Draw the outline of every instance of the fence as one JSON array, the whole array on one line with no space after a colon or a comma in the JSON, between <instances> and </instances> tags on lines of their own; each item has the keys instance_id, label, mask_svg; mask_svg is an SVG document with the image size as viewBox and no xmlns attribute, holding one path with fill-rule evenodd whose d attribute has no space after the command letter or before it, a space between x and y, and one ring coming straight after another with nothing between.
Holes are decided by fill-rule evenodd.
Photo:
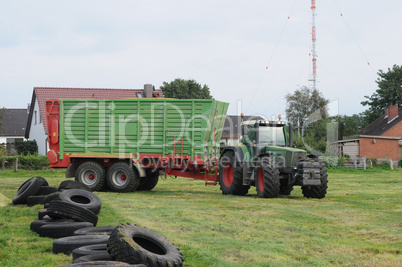
<instances>
[{"instance_id":1,"label":"fence","mask_svg":"<svg viewBox=\"0 0 402 267\"><path fill-rule=\"evenodd\" d=\"M366 158L364 157L360 157L362 158L351 158L345 159L344 163L343 161L343 166L346 167L354 167L356 169L362 169L366 170Z\"/></svg>"}]
</instances>

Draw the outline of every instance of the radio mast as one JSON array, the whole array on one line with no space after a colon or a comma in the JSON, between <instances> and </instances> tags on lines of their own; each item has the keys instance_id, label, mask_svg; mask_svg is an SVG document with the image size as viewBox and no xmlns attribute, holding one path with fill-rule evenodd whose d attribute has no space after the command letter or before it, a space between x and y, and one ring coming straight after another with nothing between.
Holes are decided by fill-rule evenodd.
<instances>
[{"instance_id":1,"label":"radio mast","mask_svg":"<svg viewBox=\"0 0 402 267\"><path fill-rule=\"evenodd\" d=\"M315 0L311 0L312 20L312 58L313 72L312 79L309 80L313 82L313 88L315 91L316 87L317 69L317 65L316 42L316 28L315 21L316 11L315 13L316 7Z\"/></svg>"}]
</instances>

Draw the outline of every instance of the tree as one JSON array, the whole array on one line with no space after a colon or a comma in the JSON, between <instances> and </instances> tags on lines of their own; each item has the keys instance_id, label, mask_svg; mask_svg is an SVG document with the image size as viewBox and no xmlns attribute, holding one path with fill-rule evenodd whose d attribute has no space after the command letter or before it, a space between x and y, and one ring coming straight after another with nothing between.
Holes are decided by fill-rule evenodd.
<instances>
[{"instance_id":1,"label":"tree","mask_svg":"<svg viewBox=\"0 0 402 267\"><path fill-rule=\"evenodd\" d=\"M338 123L338 137L341 141L344 137L348 136L352 136L356 134L359 130L363 128L362 125L362 117L356 114L351 115L353 116L342 115L344 116L339 115L334 117L333 120Z\"/></svg>"},{"instance_id":2,"label":"tree","mask_svg":"<svg viewBox=\"0 0 402 267\"><path fill-rule=\"evenodd\" d=\"M176 79L169 83L163 81L163 86L159 87L162 89L163 93L166 98L187 99L212 99L212 96L210 94L209 87L206 85L200 86L202 85L198 83L194 80L190 80Z\"/></svg>"},{"instance_id":3,"label":"tree","mask_svg":"<svg viewBox=\"0 0 402 267\"><path fill-rule=\"evenodd\" d=\"M402 106L402 66L394 65L391 70L389 67L387 73L380 69L378 73L379 77L376 81L379 87L373 95L369 96L365 96L368 100L360 102L364 106L369 106L369 109L360 114L364 116L366 124L369 124L380 116L383 115L386 108L393 105L397 105L400 109Z\"/></svg>"},{"instance_id":4,"label":"tree","mask_svg":"<svg viewBox=\"0 0 402 267\"><path fill-rule=\"evenodd\" d=\"M308 117L314 113L322 118L326 118L328 115L326 104L327 105L329 101L323 97L322 93L315 89L310 89L304 85L293 93L295 94L288 94L285 96L287 103L286 114L288 121L292 122L294 125L298 125L299 122L301 127L304 125Z\"/></svg>"}]
</instances>

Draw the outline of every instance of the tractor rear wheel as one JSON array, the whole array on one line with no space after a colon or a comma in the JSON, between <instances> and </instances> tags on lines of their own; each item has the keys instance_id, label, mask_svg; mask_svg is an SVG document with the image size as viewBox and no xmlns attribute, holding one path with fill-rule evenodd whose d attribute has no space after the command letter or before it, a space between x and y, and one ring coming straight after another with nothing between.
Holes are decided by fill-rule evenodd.
<instances>
[{"instance_id":1,"label":"tractor rear wheel","mask_svg":"<svg viewBox=\"0 0 402 267\"><path fill-rule=\"evenodd\" d=\"M219 164L219 180L220 188L223 194L243 195L242 196L247 194L250 187L249 185L243 185L243 167L240 163L236 162L235 155L233 151L227 151L221 156Z\"/></svg>"},{"instance_id":2,"label":"tractor rear wheel","mask_svg":"<svg viewBox=\"0 0 402 267\"><path fill-rule=\"evenodd\" d=\"M319 162L320 164L320 175L321 185L317 186L302 186L302 192L305 198L317 198L319 199L324 198L327 192L328 184L328 176L326 167L325 162L320 159L316 158L317 159L309 159L309 161L315 162Z\"/></svg>"},{"instance_id":3,"label":"tractor rear wheel","mask_svg":"<svg viewBox=\"0 0 402 267\"><path fill-rule=\"evenodd\" d=\"M93 191L98 191L102 189L104 187L105 183L105 170L102 165L96 162L92 161L89 161L84 163L79 166L76 173L75 180L87 186Z\"/></svg>"},{"instance_id":4,"label":"tractor rear wheel","mask_svg":"<svg viewBox=\"0 0 402 267\"><path fill-rule=\"evenodd\" d=\"M256 189L258 197L263 198L274 198L279 196L280 188L279 171L272 160L266 158L262 158L260 164L256 169Z\"/></svg>"}]
</instances>

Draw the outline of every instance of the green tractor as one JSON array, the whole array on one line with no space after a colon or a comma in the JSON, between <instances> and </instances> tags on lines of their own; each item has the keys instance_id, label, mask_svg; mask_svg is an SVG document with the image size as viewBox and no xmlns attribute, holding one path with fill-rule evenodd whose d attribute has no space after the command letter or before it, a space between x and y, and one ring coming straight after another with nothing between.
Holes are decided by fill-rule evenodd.
<instances>
[{"instance_id":1,"label":"green tractor","mask_svg":"<svg viewBox=\"0 0 402 267\"><path fill-rule=\"evenodd\" d=\"M241 127L242 135L242 141L239 145L225 147L222 152L219 163L219 183L223 194L244 195L248 193L250 186L255 186L258 197L265 198L274 198L280 195L290 195L295 185L301 186L304 197L311 198L324 198L326 194L328 179L327 170L324 162L313 155L307 155L306 151L300 149L294 148L292 137L292 126L289 122L287 126L284 121L255 120L243 121Z\"/></svg>"}]
</instances>

